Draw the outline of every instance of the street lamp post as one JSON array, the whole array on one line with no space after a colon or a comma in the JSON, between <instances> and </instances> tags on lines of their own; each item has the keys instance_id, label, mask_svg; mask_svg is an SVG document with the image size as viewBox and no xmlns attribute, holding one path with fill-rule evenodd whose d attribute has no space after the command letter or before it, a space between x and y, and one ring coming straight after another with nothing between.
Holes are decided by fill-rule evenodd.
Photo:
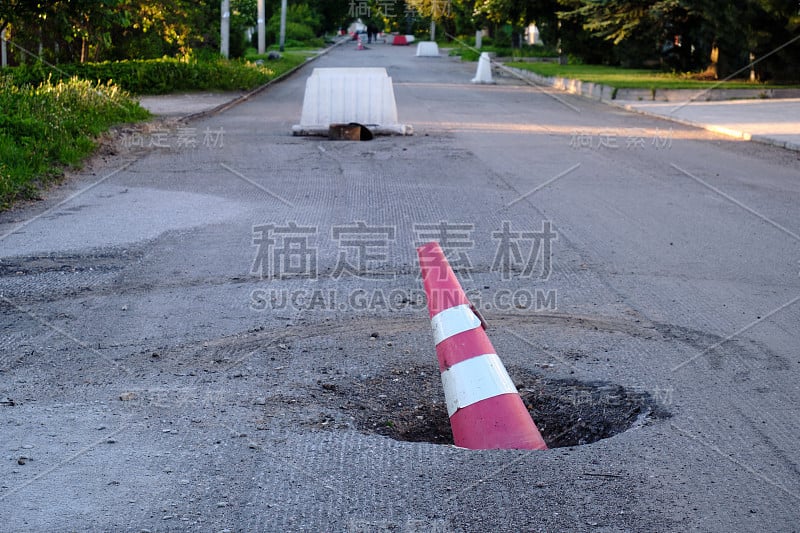
<instances>
[{"instance_id":1,"label":"street lamp post","mask_svg":"<svg viewBox=\"0 0 800 533\"><path fill-rule=\"evenodd\" d=\"M230 0L221 0L221 33L220 52L223 57L229 58L230 26Z\"/></svg>"},{"instance_id":2,"label":"street lamp post","mask_svg":"<svg viewBox=\"0 0 800 533\"><path fill-rule=\"evenodd\" d=\"M6 39L7 31L5 27L0 34L0 46L1 50L0 55L1 55L0 64L3 68L7 67L8 63L7 56L7 46Z\"/></svg>"},{"instance_id":3,"label":"street lamp post","mask_svg":"<svg viewBox=\"0 0 800 533\"><path fill-rule=\"evenodd\" d=\"M265 0L258 0L257 5L257 16L258 38L258 54L265 54Z\"/></svg>"},{"instance_id":4,"label":"street lamp post","mask_svg":"<svg viewBox=\"0 0 800 533\"><path fill-rule=\"evenodd\" d=\"M286 24L287 0L282 0L281 3L280 33L279 48L280 51L283 52L285 44Z\"/></svg>"}]
</instances>

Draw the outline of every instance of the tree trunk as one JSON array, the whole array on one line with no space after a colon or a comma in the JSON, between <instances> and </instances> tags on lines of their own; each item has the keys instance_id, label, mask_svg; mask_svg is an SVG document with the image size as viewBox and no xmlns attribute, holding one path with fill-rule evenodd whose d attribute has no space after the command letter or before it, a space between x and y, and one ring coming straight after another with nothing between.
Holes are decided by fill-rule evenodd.
<instances>
[{"instance_id":1,"label":"tree trunk","mask_svg":"<svg viewBox=\"0 0 800 533\"><path fill-rule=\"evenodd\" d=\"M81 44L80 63L84 63L86 58L87 41L85 37L82 37Z\"/></svg>"},{"instance_id":2,"label":"tree trunk","mask_svg":"<svg viewBox=\"0 0 800 533\"><path fill-rule=\"evenodd\" d=\"M719 57L720 51L718 46L715 42L712 46L710 57L711 63L708 68L708 72L712 73L715 79L719 79Z\"/></svg>"}]
</instances>

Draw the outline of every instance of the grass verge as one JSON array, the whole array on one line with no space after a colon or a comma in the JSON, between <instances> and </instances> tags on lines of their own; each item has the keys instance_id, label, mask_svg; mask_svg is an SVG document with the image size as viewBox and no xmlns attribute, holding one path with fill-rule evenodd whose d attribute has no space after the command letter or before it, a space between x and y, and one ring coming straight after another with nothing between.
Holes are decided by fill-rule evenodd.
<instances>
[{"instance_id":1,"label":"grass verge","mask_svg":"<svg viewBox=\"0 0 800 533\"><path fill-rule=\"evenodd\" d=\"M18 86L6 75L0 79L0 200L0 210L7 209L15 199L36 197L37 188L62 175L64 167L78 164L94 150L96 138L114 124L145 120L151 115L131 99L128 93L113 84L74 79L44 83L36 87L29 85Z\"/></svg>"},{"instance_id":2,"label":"grass verge","mask_svg":"<svg viewBox=\"0 0 800 533\"><path fill-rule=\"evenodd\" d=\"M658 71L639 69L629 69L597 65L561 65L557 63L519 63L508 63L509 66L531 71L544 76L553 77L561 77L596 83L604 84L615 88L646 89L705 89L715 86L727 89L756 89L786 87L791 86L751 82L739 80L725 81L705 81L691 79L688 74L667 73Z\"/></svg>"},{"instance_id":3,"label":"grass verge","mask_svg":"<svg viewBox=\"0 0 800 533\"><path fill-rule=\"evenodd\" d=\"M306 55L301 53L285 53L280 60L271 60L258 64L244 60L209 59L205 60L184 60L167 58L152 60L132 60L109 62L59 65L57 69L39 63L9 69L14 85L30 84L35 85L51 80L68 79L72 77L96 81L105 84L111 82L130 93L155 95L177 92L251 90L277 77L305 61Z\"/></svg>"},{"instance_id":4,"label":"grass verge","mask_svg":"<svg viewBox=\"0 0 800 533\"><path fill-rule=\"evenodd\" d=\"M542 46L525 46L521 48L515 49L508 47L489 45L483 47L478 51L471 48L463 47L458 47L451 49L450 55L459 57L465 61L478 61L481 52L493 52L496 57L544 57L546 58L555 57L559 54L553 50Z\"/></svg>"}]
</instances>

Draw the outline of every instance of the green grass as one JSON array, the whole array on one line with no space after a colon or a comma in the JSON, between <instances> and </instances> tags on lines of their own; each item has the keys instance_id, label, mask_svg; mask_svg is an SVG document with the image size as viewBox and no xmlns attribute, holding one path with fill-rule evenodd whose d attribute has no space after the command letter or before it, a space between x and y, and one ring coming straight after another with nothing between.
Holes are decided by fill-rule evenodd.
<instances>
[{"instance_id":1,"label":"green grass","mask_svg":"<svg viewBox=\"0 0 800 533\"><path fill-rule=\"evenodd\" d=\"M299 48L285 48L285 52L279 52L284 60L288 56L304 60L309 57L316 55L320 48L297 47ZM273 50L271 46L265 54L258 54L255 49L248 50L245 55L245 59L249 62L254 62L260 60L264 62L266 67L270 67L276 60L269 59L269 52L273 52L278 51L278 47Z\"/></svg>"},{"instance_id":2,"label":"green grass","mask_svg":"<svg viewBox=\"0 0 800 533\"><path fill-rule=\"evenodd\" d=\"M96 137L115 124L145 120L150 114L132 100L128 93L111 84L102 84L76 79L65 81L47 82L36 87L28 85L18 86L7 76L0 76L0 188L0 209L7 209L15 199L35 197L37 189L62 174L64 167L77 164L94 150Z\"/></svg>"},{"instance_id":3,"label":"green grass","mask_svg":"<svg viewBox=\"0 0 800 533\"><path fill-rule=\"evenodd\" d=\"M520 63L508 63L509 66L531 71L544 76L562 77L603 84L618 88L647 89L702 89L717 85L722 88L735 89L744 88L755 89L777 86L761 83L756 83L739 80L725 82L693 80L687 75L640 69L629 69L597 65L561 65L557 63Z\"/></svg>"},{"instance_id":4,"label":"green grass","mask_svg":"<svg viewBox=\"0 0 800 533\"><path fill-rule=\"evenodd\" d=\"M326 40L323 38L318 38L313 40L299 41L287 40L284 44L284 51L313 51L321 49L326 46ZM279 44L274 44L267 47L268 51L279 51Z\"/></svg>"},{"instance_id":5,"label":"green grass","mask_svg":"<svg viewBox=\"0 0 800 533\"><path fill-rule=\"evenodd\" d=\"M493 52L496 57L517 57L521 58L540 57L557 57L558 53L553 50L542 46L527 46L517 49L513 49L510 47L500 47L492 45L485 45L478 51L460 45L450 50L450 56L458 56L465 61L477 61L481 52Z\"/></svg>"},{"instance_id":6,"label":"green grass","mask_svg":"<svg viewBox=\"0 0 800 533\"><path fill-rule=\"evenodd\" d=\"M292 53L299 53L309 55L313 54L324 48L329 44L334 42L335 36L333 37L322 37L303 41L287 40L284 44L284 52L280 52L281 54ZM268 54L258 54L256 48L250 47L245 50L244 57L247 61L254 61L258 59L262 59L266 60ZM267 52L274 51L280 51L279 44L273 44L266 47Z\"/></svg>"}]
</instances>

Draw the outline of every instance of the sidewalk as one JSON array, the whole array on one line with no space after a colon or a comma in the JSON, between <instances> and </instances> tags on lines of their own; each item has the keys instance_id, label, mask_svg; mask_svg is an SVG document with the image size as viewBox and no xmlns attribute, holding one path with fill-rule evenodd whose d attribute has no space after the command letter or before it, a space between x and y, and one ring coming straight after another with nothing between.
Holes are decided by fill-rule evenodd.
<instances>
[{"instance_id":1,"label":"sidewalk","mask_svg":"<svg viewBox=\"0 0 800 533\"><path fill-rule=\"evenodd\" d=\"M140 96L139 101L140 105L158 117L183 118L192 115L211 111L246 94L246 92L232 92L172 94L151 96Z\"/></svg>"},{"instance_id":2,"label":"sidewalk","mask_svg":"<svg viewBox=\"0 0 800 533\"><path fill-rule=\"evenodd\" d=\"M629 110L678 122L737 138L770 144L792 150L800 151L800 98L787 99L737 100L707 102L703 101L685 102L666 102L614 101L606 102Z\"/></svg>"},{"instance_id":3,"label":"sidewalk","mask_svg":"<svg viewBox=\"0 0 800 533\"><path fill-rule=\"evenodd\" d=\"M650 92L637 89L615 89L606 85L566 78L541 76L533 72L503 65L503 69L515 76L529 80L538 85L550 86L556 89L643 114L662 118L741 139L765 143L800 152L800 98L753 98L753 91L744 91L752 98L735 100L720 99L726 96L695 90L676 90L662 91L660 101L653 101ZM738 91L732 90L725 93L734 98ZM784 93L794 97L793 92Z\"/></svg>"}]
</instances>

